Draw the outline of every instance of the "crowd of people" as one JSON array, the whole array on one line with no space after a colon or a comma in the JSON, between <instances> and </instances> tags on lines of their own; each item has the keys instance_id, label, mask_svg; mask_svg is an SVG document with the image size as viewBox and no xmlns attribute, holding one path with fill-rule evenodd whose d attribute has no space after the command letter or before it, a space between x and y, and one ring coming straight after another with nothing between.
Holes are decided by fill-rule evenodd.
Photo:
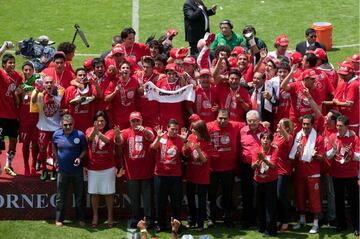
<instances>
[{"instance_id":1,"label":"crowd of people","mask_svg":"<svg viewBox=\"0 0 360 239\"><path fill-rule=\"evenodd\" d=\"M113 205L116 177L125 177L132 212L128 227L137 228L140 219L145 218L140 224L160 232L167 229L167 204L169 196L171 203L171 216L180 220L183 199L182 184L186 181L186 194L189 206L187 227L194 228L214 227L221 218L227 227L234 227L233 212L233 198L234 178L239 176L242 201L242 228L258 227L259 232L272 236L288 230L290 204L289 189L294 187L296 207L299 219L292 229L296 230L306 225L306 212L309 207L313 221L310 233L319 233L319 219L334 223L338 232L346 229L345 194L351 207L351 220L355 236L359 234L359 119L359 91L360 53L356 54L340 63L337 71L328 60L325 47L317 41L316 31L310 28L305 31L306 40L298 44L294 52L288 50L288 36L281 34L275 38L273 51L259 38L254 26L245 26L242 35L233 32L233 23L227 19L219 23L220 33L209 33L208 15L216 14L216 5L208 11L201 1L185 1L184 9L186 33L191 49L173 47L171 41L177 32L171 28L162 41L153 39L145 43L135 42L135 30L127 27L118 35L114 35L112 50L99 57L85 60L83 65L74 71L71 62L77 46L66 41L59 45L50 63L40 72L35 72L34 64L28 60L22 64L22 74L15 69L15 56L4 52L14 46L7 40L0 49L3 69L0 69L0 150L6 152L5 173L14 177L18 175L12 167L18 137L22 147L25 176L34 176L41 170L40 180L57 180L56 225L63 226L67 194L70 184L74 184L76 215L81 225L85 225L82 204L83 193L84 167L88 176L88 186L93 212L91 226L97 227L99 220L98 208L101 194L105 196L108 227L114 226ZM151 100L148 94L154 89L167 96L168 100ZM197 31L192 22L199 23L199 18L203 19L202 36L191 36ZM193 100L179 98L184 89L194 95ZM216 203L220 186L222 195L221 213ZM326 213L322 212L321 204L323 195L327 197ZM8 136L9 143L5 151L4 136ZM155 199L155 216L153 210L153 195ZM207 200L210 204L207 214Z\"/></svg>"}]
</instances>

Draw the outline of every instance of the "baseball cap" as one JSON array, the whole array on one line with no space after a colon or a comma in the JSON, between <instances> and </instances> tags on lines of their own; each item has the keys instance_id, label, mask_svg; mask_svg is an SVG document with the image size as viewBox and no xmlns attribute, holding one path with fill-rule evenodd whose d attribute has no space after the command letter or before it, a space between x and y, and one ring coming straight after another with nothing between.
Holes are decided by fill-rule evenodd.
<instances>
[{"instance_id":1,"label":"baseball cap","mask_svg":"<svg viewBox=\"0 0 360 239\"><path fill-rule=\"evenodd\" d=\"M200 76L204 75L208 75L211 76L211 73L209 69L205 68L203 69L201 69L199 73Z\"/></svg>"},{"instance_id":2,"label":"baseball cap","mask_svg":"<svg viewBox=\"0 0 360 239\"><path fill-rule=\"evenodd\" d=\"M347 62L340 64L340 67L338 71L338 74L345 75L347 75L354 72L354 69L351 63Z\"/></svg>"},{"instance_id":3,"label":"baseball cap","mask_svg":"<svg viewBox=\"0 0 360 239\"><path fill-rule=\"evenodd\" d=\"M301 63L303 57L301 53L296 51L293 53L292 53L290 58L291 58L292 65L293 64L297 64Z\"/></svg>"},{"instance_id":4,"label":"baseball cap","mask_svg":"<svg viewBox=\"0 0 360 239\"><path fill-rule=\"evenodd\" d=\"M129 117L129 119L130 121L134 119L142 120L142 117L140 112L136 111L135 111L131 113Z\"/></svg>"},{"instance_id":5,"label":"baseball cap","mask_svg":"<svg viewBox=\"0 0 360 239\"><path fill-rule=\"evenodd\" d=\"M177 68L175 63L170 63L166 65L165 70L165 71L169 71L169 70L173 71L177 71Z\"/></svg>"},{"instance_id":6,"label":"baseball cap","mask_svg":"<svg viewBox=\"0 0 360 239\"><path fill-rule=\"evenodd\" d=\"M114 55L118 53L123 54L125 54L125 50L124 49L120 44L116 44L112 49L112 55Z\"/></svg>"},{"instance_id":7,"label":"baseball cap","mask_svg":"<svg viewBox=\"0 0 360 239\"><path fill-rule=\"evenodd\" d=\"M175 59L183 59L187 56L189 49L187 48L172 48L169 53L170 57L174 58Z\"/></svg>"},{"instance_id":8,"label":"baseball cap","mask_svg":"<svg viewBox=\"0 0 360 239\"><path fill-rule=\"evenodd\" d=\"M240 54L245 52L244 48L240 46L237 46L232 50L231 55L236 55L236 56Z\"/></svg>"},{"instance_id":9,"label":"baseball cap","mask_svg":"<svg viewBox=\"0 0 360 239\"><path fill-rule=\"evenodd\" d=\"M190 57L185 57L183 60L183 64L187 64L194 65L196 64L196 61L194 57L188 56Z\"/></svg>"},{"instance_id":10,"label":"baseball cap","mask_svg":"<svg viewBox=\"0 0 360 239\"><path fill-rule=\"evenodd\" d=\"M326 52L321 48L317 48L314 50L314 55L315 53L316 57L322 60L326 60L327 56Z\"/></svg>"},{"instance_id":11,"label":"baseball cap","mask_svg":"<svg viewBox=\"0 0 360 239\"><path fill-rule=\"evenodd\" d=\"M355 54L351 57L351 61L354 62L360 63L360 53L356 54Z\"/></svg>"},{"instance_id":12,"label":"baseball cap","mask_svg":"<svg viewBox=\"0 0 360 239\"><path fill-rule=\"evenodd\" d=\"M92 64L93 58L89 58L87 59L83 62L84 69L85 68L87 70L91 70L92 66Z\"/></svg>"},{"instance_id":13,"label":"baseball cap","mask_svg":"<svg viewBox=\"0 0 360 239\"><path fill-rule=\"evenodd\" d=\"M308 78L312 78L316 79L317 75L315 70L313 69L307 69L303 71L302 74L302 79Z\"/></svg>"},{"instance_id":14,"label":"baseball cap","mask_svg":"<svg viewBox=\"0 0 360 239\"><path fill-rule=\"evenodd\" d=\"M282 34L283 35L279 35L276 39L276 44L279 44L281 46L287 46L289 43L288 38L287 36Z\"/></svg>"}]
</instances>

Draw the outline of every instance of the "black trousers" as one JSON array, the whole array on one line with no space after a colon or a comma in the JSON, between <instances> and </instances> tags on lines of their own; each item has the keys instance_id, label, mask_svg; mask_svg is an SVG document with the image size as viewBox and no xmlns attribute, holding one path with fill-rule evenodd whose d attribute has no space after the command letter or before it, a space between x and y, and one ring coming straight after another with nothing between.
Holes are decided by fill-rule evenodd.
<instances>
[{"instance_id":1,"label":"black trousers","mask_svg":"<svg viewBox=\"0 0 360 239\"><path fill-rule=\"evenodd\" d=\"M233 171L223 171L219 172L211 172L210 175L209 196L210 206L210 219L211 219L216 222L217 206L216 204L217 198L218 187L220 183L222 193L222 207L224 210L225 216L225 220L231 220L231 213L233 208L232 195L233 191L234 175Z\"/></svg>"},{"instance_id":2,"label":"black trousers","mask_svg":"<svg viewBox=\"0 0 360 239\"><path fill-rule=\"evenodd\" d=\"M348 201L350 205L351 209L351 216L352 224L355 230L359 230L359 187L357 183L358 179L357 177L347 178L339 178L333 177L333 182L335 194L336 220L339 226L346 226L345 207L345 199L344 195L346 190L348 194Z\"/></svg>"},{"instance_id":3,"label":"black trousers","mask_svg":"<svg viewBox=\"0 0 360 239\"><path fill-rule=\"evenodd\" d=\"M267 231L270 235L276 235L277 230L276 223L277 199L277 180L265 183L261 183L255 182L256 196L256 205L259 222L259 232L263 232Z\"/></svg>"},{"instance_id":4,"label":"black trousers","mask_svg":"<svg viewBox=\"0 0 360 239\"><path fill-rule=\"evenodd\" d=\"M194 225L195 225L196 222L200 228L204 225L204 221L207 217L207 201L208 185L202 184L196 184L189 182L187 182L186 187L187 201L188 199L189 214L188 221ZM196 192L197 194L197 207L196 204Z\"/></svg>"},{"instance_id":5,"label":"black trousers","mask_svg":"<svg viewBox=\"0 0 360 239\"><path fill-rule=\"evenodd\" d=\"M243 219L244 225L247 226L256 225L256 217L254 205L254 179L253 181L254 172L250 164L246 164L242 163L240 165L240 174L241 182L240 186L242 199L243 213L242 217Z\"/></svg>"}]
</instances>

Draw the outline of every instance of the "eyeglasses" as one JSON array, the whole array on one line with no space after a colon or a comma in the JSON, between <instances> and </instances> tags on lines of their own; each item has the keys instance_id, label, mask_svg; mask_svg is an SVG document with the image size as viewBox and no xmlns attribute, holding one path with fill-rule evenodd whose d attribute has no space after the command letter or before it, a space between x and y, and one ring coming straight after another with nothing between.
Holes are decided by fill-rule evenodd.
<instances>
[{"instance_id":1,"label":"eyeglasses","mask_svg":"<svg viewBox=\"0 0 360 239\"><path fill-rule=\"evenodd\" d=\"M309 38L316 39L317 37L317 35L309 35Z\"/></svg>"},{"instance_id":2,"label":"eyeglasses","mask_svg":"<svg viewBox=\"0 0 360 239\"><path fill-rule=\"evenodd\" d=\"M68 124L63 124L64 127L70 127L74 124L70 123Z\"/></svg>"}]
</instances>

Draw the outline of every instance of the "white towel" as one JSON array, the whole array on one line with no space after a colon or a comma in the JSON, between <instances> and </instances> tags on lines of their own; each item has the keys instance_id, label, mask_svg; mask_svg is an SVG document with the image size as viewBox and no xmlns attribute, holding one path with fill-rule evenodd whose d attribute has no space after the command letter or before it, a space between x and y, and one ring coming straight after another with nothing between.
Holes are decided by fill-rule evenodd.
<instances>
[{"instance_id":1,"label":"white towel","mask_svg":"<svg viewBox=\"0 0 360 239\"><path fill-rule=\"evenodd\" d=\"M315 145L317 136L317 132L312 128L307 142L303 150L303 154L302 155L301 160L307 162L311 162L314 152ZM290 160L291 159L294 159L299 145L301 142L302 137L306 134L302 130L298 132L294 141L294 143L289 155Z\"/></svg>"}]
</instances>

